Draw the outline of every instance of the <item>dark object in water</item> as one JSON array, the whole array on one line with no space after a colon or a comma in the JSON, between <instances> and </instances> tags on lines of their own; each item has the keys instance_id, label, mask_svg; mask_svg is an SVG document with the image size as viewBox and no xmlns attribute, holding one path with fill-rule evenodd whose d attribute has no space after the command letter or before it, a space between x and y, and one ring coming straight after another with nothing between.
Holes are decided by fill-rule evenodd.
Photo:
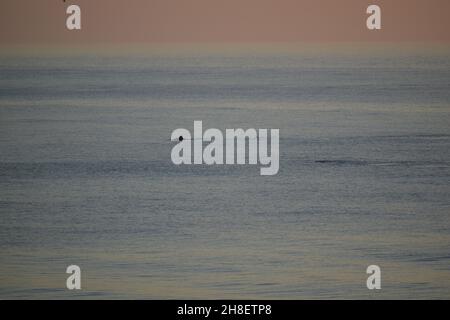
<instances>
[{"instance_id":1,"label":"dark object in water","mask_svg":"<svg viewBox=\"0 0 450 320\"><path fill-rule=\"evenodd\" d=\"M184 137L183 139L183 136L179 136L178 140L181 141L183 141Z\"/></svg>"}]
</instances>

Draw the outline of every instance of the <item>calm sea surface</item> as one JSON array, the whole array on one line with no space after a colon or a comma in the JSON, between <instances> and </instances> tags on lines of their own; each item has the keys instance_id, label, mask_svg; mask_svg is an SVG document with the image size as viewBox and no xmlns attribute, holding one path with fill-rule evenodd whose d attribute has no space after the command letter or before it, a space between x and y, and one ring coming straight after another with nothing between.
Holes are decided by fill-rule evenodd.
<instances>
[{"instance_id":1,"label":"calm sea surface","mask_svg":"<svg viewBox=\"0 0 450 320\"><path fill-rule=\"evenodd\" d=\"M450 51L390 50L382 51L300 51L290 52L202 52L130 54L2 54L0 58L0 298L273 298L277 299L328 298L450 298ZM176 166L171 163L171 132L178 127L193 130L193 120L203 120L203 128L280 128L280 170L277 176L259 176L259 165ZM74 263L82 268L82 291L75 292L65 289L66 267ZM382 290L372 292L366 288L366 268L374 263L382 269Z\"/></svg>"}]
</instances>

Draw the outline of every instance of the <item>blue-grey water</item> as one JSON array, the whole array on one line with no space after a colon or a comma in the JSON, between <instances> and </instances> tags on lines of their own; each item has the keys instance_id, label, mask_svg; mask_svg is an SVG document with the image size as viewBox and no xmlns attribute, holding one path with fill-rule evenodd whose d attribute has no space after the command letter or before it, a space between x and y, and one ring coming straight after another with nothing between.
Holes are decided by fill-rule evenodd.
<instances>
[{"instance_id":1,"label":"blue-grey water","mask_svg":"<svg viewBox=\"0 0 450 320\"><path fill-rule=\"evenodd\" d=\"M2 54L0 60L0 298L164 298L272 298L277 299L330 298L397 299L450 298L450 50L391 49L370 51L348 49L331 51L319 50L221 52L217 51L106 53L91 52ZM204 128L280 128L280 170L276 176L261 176L256 165L172 165L170 134L176 127L193 130L193 120L202 120ZM82 271L82 291L66 290L66 266L78 264ZM366 289L366 267L374 264L381 267L382 290Z\"/></svg>"}]
</instances>

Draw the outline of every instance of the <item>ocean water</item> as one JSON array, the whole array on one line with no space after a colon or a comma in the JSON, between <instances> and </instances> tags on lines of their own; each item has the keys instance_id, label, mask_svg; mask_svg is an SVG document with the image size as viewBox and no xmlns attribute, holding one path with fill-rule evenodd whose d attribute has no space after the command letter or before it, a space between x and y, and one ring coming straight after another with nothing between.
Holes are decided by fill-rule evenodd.
<instances>
[{"instance_id":1,"label":"ocean water","mask_svg":"<svg viewBox=\"0 0 450 320\"><path fill-rule=\"evenodd\" d=\"M179 51L106 54L97 52L1 54L0 61L0 298L39 299L55 298L146 299L200 298L307 299L398 299L450 298L450 51L389 48L382 50L354 50L350 47L344 50ZM203 120L203 128L280 128L280 170L276 176L260 176L260 165L174 165L171 161L171 132L178 127L193 130L193 120ZM78 264L82 271L82 291L66 290L67 265ZM381 267L382 290L366 289L366 267L374 264Z\"/></svg>"}]
</instances>

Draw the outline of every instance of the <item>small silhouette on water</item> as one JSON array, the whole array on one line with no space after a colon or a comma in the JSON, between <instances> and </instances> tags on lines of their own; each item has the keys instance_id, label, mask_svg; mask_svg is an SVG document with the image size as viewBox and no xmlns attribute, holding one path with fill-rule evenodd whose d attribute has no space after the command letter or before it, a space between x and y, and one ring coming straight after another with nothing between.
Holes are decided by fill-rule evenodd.
<instances>
[{"instance_id":1,"label":"small silhouette on water","mask_svg":"<svg viewBox=\"0 0 450 320\"><path fill-rule=\"evenodd\" d=\"M184 137L183 139L183 136L179 136L178 140L181 141L183 141Z\"/></svg>"}]
</instances>

